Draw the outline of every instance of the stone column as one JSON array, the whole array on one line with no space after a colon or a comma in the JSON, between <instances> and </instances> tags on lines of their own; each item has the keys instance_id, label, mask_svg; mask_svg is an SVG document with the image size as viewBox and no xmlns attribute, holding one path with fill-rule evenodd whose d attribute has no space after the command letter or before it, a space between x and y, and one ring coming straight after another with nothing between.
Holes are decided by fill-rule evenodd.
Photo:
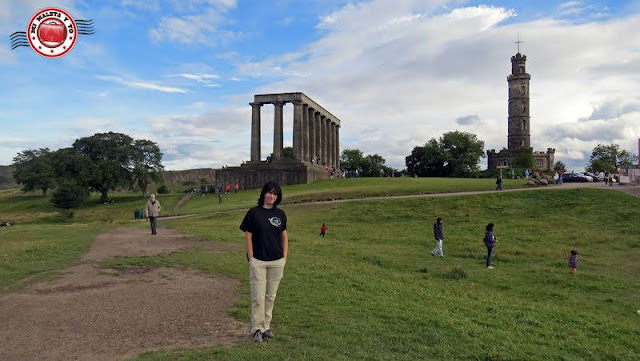
<instances>
[{"instance_id":1,"label":"stone column","mask_svg":"<svg viewBox=\"0 0 640 361\"><path fill-rule=\"evenodd\" d=\"M330 163L330 167L335 167L336 158L335 145L335 124L332 120L332 122L330 122L330 133L329 131L330 137L330 154L331 154L330 158L331 162Z\"/></svg>"},{"instance_id":2,"label":"stone column","mask_svg":"<svg viewBox=\"0 0 640 361\"><path fill-rule=\"evenodd\" d=\"M278 160L282 158L283 142L283 102L274 102L275 109L274 112L274 133L273 156L274 160Z\"/></svg>"},{"instance_id":3,"label":"stone column","mask_svg":"<svg viewBox=\"0 0 640 361\"><path fill-rule=\"evenodd\" d=\"M316 131L315 126L315 109L311 108L309 108L308 118L309 126L309 142L308 146L309 156L308 160L311 161L315 156Z\"/></svg>"},{"instance_id":4,"label":"stone column","mask_svg":"<svg viewBox=\"0 0 640 361\"><path fill-rule=\"evenodd\" d=\"M314 125L316 130L315 134L315 138L316 138L314 154L316 158L318 157L322 157L321 150L322 129L321 124L321 117L320 113L316 111L315 116L315 123Z\"/></svg>"},{"instance_id":5,"label":"stone column","mask_svg":"<svg viewBox=\"0 0 640 361\"><path fill-rule=\"evenodd\" d=\"M340 156L339 137L339 133L340 125L337 125L336 123L335 130L335 141L336 159L335 163L336 165L336 169L340 170Z\"/></svg>"},{"instance_id":6,"label":"stone column","mask_svg":"<svg viewBox=\"0 0 640 361\"><path fill-rule=\"evenodd\" d=\"M332 151L333 145L332 127L333 121L329 118L327 118L327 166L331 168L333 165L333 149Z\"/></svg>"},{"instance_id":7,"label":"stone column","mask_svg":"<svg viewBox=\"0 0 640 361\"><path fill-rule=\"evenodd\" d=\"M261 135L260 133L261 129L261 125L260 112L262 104L258 103L249 103L252 107L252 117L251 140L251 156L250 160L259 162L261 155L260 156L261 148Z\"/></svg>"},{"instance_id":8,"label":"stone column","mask_svg":"<svg viewBox=\"0 0 640 361\"><path fill-rule=\"evenodd\" d=\"M329 153L328 151L329 147L329 143L328 124L329 120L326 116L322 116L323 136L323 143L322 147L323 157L323 165L328 166L329 164Z\"/></svg>"},{"instance_id":9,"label":"stone column","mask_svg":"<svg viewBox=\"0 0 640 361\"><path fill-rule=\"evenodd\" d=\"M310 137L309 124L309 108L307 104L303 104L303 108L302 131L302 139L301 146L302 156L301 160L305 161L309 161L309 141Z\"/></svg>"},{"instance_id":10,"label":"stone column","mask_svg":"<svg viewBox=\"0 0 640 361\"><path fill-rule=\"evenodd\" d=\"M294 102L293 123L293 145L294 155L296 159L301 160L303 159L302 153L302 149L303 117L303 106L302 102Z\"/></svg>"}]
</instances>

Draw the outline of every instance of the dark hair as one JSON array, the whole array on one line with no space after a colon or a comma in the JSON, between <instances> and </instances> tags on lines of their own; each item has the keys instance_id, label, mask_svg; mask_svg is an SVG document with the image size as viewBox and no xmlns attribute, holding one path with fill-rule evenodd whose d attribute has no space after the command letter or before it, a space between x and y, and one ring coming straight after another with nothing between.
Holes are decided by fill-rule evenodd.
<instances>
[{"instance_id":1,"label":"dark hair","mask_svg":"<svg viewBox=\"0 0 640 361\"><path fill-rule=\"evenodd\" d=\"M578 254L577 251L573 250L572 250L569 252L573 255L577 255Z\"/></svg>"},{"instance_id":2,"label":"dark hair","mask_svg":"<svg viewBox=\"0 0 640 361\"><path fill-rule=\"evenodd\" d=\"M275 202L274 201L274 206L278 206L280 203L282 199L282 193L280 185L276 182L274 181L270 181L263 185L260 196L258 200L258 206L264 206L265 194L274 190L276 194L277 192L277 198Z\"/></svg>"},{"instance_id":3,"label":"dark hair","mask_svg":"<svg viewBox=\"0 0 640 361\"><path fill-rule=\"evenodd\" d=\"M436 221L437 223L441 223L442 222L442 218L438 217Z\"/></svg>"},{"instance_id":4,"label":"dark hair","mask_svg":"<svg viewBox=\"0 0 640 361\"><path fill-rule=\"evenodd\" d=\"M493 232L494 224L495 223L489 223L486 227L486 231L490 231Z\"/></svg>"}]
</instances>

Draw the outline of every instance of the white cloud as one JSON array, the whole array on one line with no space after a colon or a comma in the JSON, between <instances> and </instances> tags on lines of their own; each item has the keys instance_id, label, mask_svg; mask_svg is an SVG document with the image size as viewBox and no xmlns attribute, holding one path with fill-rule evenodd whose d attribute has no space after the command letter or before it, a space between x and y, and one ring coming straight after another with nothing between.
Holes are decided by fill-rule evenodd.
<instances>
[{"instance_id":1,"label":"white cloud","mask_svg":"<svg viewBox=\"0 0 640 361\"><path fill-rule=\"evenodd\" d=\"M193 80L197 82L202 84L207 87L219 87L222 85L211 82L211 79L218 79L219 77L218 75L212 74L201 73L197 74L187 73L183 73L176 75L178 76L186 79Z\"/></svg>"},{"instance_id":2,"label":"white cloud","mask_svg":"<svg viewBox=\"0 0 640 361\"><path fill-rule=\"evenodd\" d=\"M225 22L225 13L236 5L235 1L188 1L177 4L173 3L175 7L195 13L190 15L186 15L182 17L162 17L156 27L149 30L149 35L151 40L156 43L165 42L175 42L185 44L200 44L210 46L214 46L220 44L225 44L238 38L242 35L236 32L221 30L218 28Z\"/></svg>"},{"instance_id":3,"label":"white cloud","mask_svg":"<svg viewBox=\"0 0 640 361\"><path fill-rule=\"evenodd\" d=\"M404 158L413 148L447 131L459 129L476 133L489 149L506 147L507 125L507 76L511 71L510 56L514 54L513 37L519 32L525 41L520 51L528 56L527 70L531 75L531 141L535 149L557 148L556 158L584 159L585 152L593 147L593 136L600 132L600 142L618 141L625 147L632 146L630 139L640 137L640 129L632 124L640 121L637 111L620 116L607 127L588 128L580 124L594 112L594 105L609 99L625 99L640 93L640 75L637 71L640 60L640 37L630 35L639 33L640 16L634 15L604 22L573 22L550 18L505 24L505 20L515 17L515 10L486 6L465 7L442 11L443 2L405 1L374 1L347 5L320 20L318 26L324 36L307 47L261 61L238 64L238 73L252 76L281 75L283 79L258 87L254 93L303 91L342 120L341 148L358 147L366 153L379 153L394 167L404 168ZM551 137L550 132L557 129L570 133L567 138ZM613 115L636 106L626 104L620 108L614 107Z\"/></svg>"},{"instance_id":4,"label":"white cloud","mask_svg":"<svg viewBox=\"0 0 640 361\"><path fill-rule=\"evenodd\" d=\"M110 76L98 75L97 78L106 81L108 81L123 85L132 88L137 88L146 89L169 93L186 93L186 91L182 89L174 87L170 87L156 84L157 83L129 80L127 80L117 76Z\"/></svg>"}]
</instances>

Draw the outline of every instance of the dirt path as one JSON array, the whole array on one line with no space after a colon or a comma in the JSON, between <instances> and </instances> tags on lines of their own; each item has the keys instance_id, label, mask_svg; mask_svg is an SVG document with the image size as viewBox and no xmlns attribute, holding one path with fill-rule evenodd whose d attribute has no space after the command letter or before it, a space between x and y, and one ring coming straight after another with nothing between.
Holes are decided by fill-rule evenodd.
<instances>
[{"instance_id":1,"label":"dirt path","mask_svg":"<svg viewBox=\"0 0 640 361\"><path fill-rule=\"evenodd\" d=\"M194 348L225 344L234 344L248 339L248 326L227 316L227 312L237 299L235 292L240 282L234 279L206 274L187 269L169 268L131 267L125 270L101 269L91 261L102 260L117 256L147 256L165 254L191 247L200 247L206 251L216 252L237 251L241 246L200 241L166 229L159 229L157 236L151 236L143 229L122 227L98 236L91 250L84 257L87 263L66 269L63 277L54 281L36 285L23 292L0 296L0 360L118 360L135 356L148 351L182 348Z\"/></svg>"}]
</instances>

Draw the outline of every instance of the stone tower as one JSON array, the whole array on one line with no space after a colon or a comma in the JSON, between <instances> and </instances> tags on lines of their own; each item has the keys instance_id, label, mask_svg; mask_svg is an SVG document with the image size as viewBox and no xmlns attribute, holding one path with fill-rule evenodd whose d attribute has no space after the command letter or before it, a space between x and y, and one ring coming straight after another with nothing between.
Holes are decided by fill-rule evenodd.
<instances>
[{"instance_id":1,"label":"stone tower","mask_svg":"<svg viewBox=\"0 0 640 361\"><path fill-rule=\"evenodd\" d=\"M512 73L507 77L509 90L508 98L508 150L513 151L517 150L522 147L530 147L530 127L529 104L529 93L530 75L526 71L526 56L518 52L516 55L511 57Z\"/></svg>"}]
</instances>

